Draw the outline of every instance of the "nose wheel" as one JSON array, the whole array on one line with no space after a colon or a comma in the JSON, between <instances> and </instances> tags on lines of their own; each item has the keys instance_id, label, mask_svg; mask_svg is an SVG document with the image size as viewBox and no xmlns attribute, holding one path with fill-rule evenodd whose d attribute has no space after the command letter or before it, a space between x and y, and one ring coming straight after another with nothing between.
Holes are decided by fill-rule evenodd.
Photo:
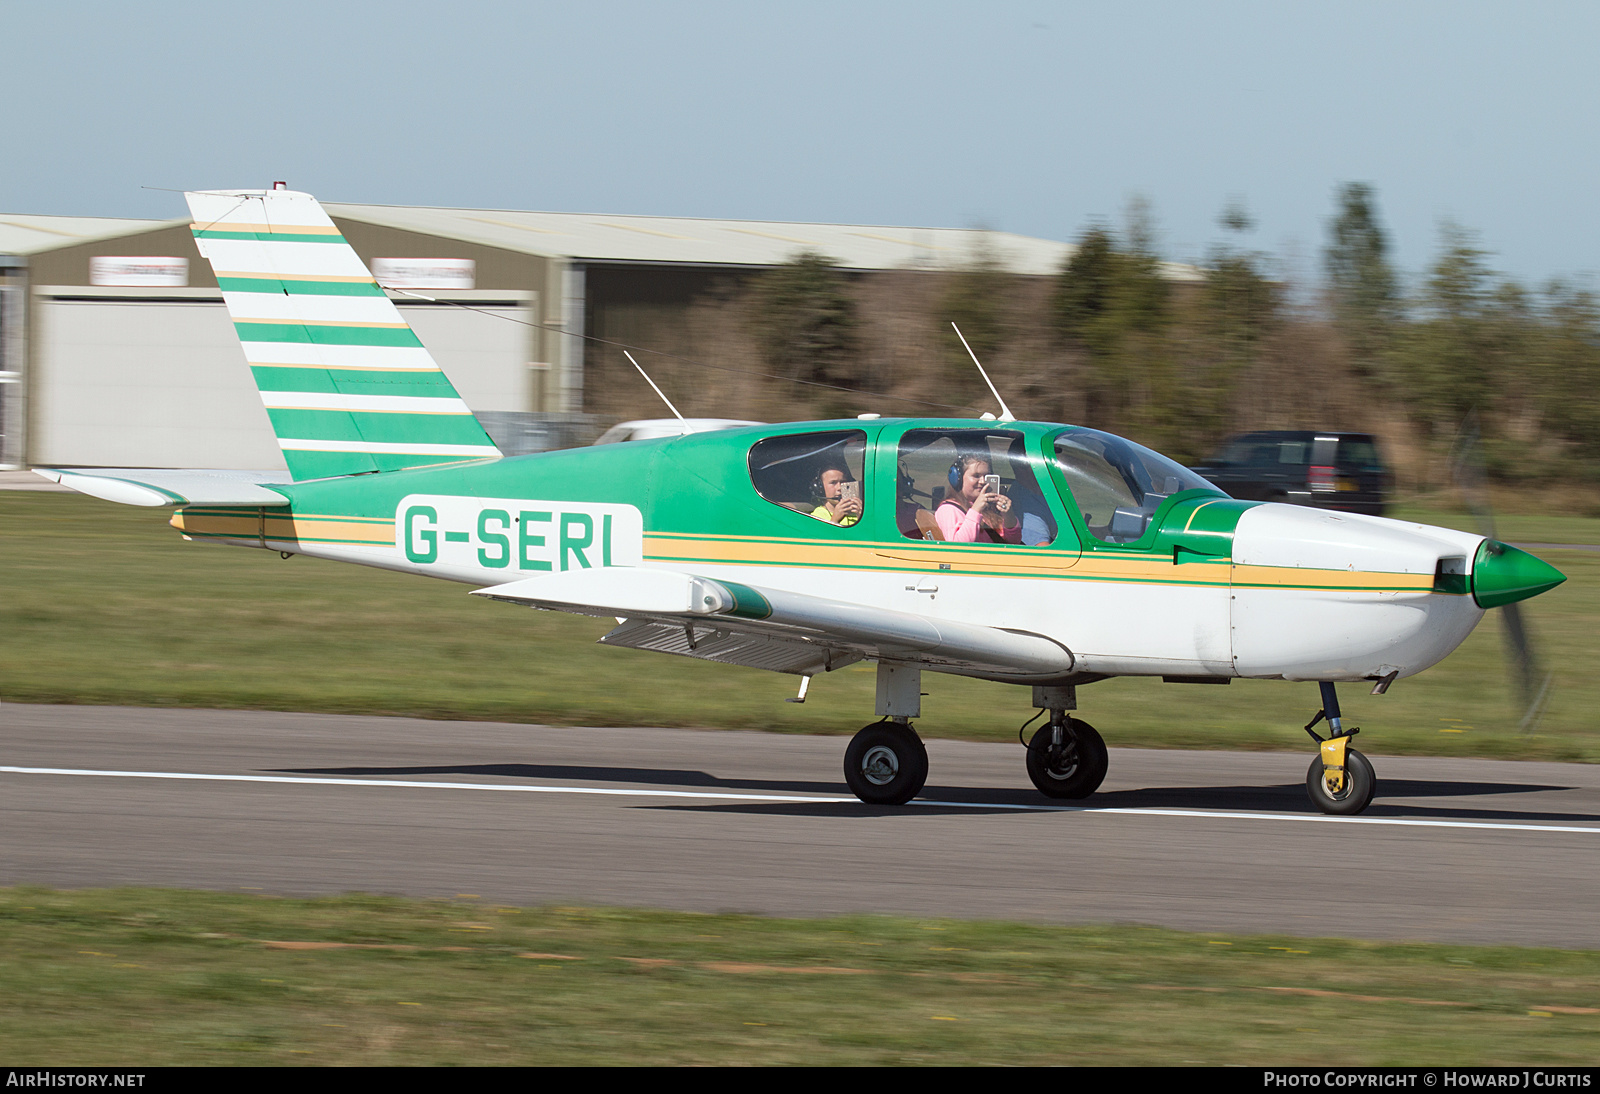
<instances>
[{"instance_id":1,"label":"nose wheel","mask_svg":"<svg viewBox=\"0 0 1600 1094\"><path fill-rule=\"evenodd\" d=\"M1351 748L1345 748L1342 778L1336 778L1320 756L1312 761L1306 777L1307 792L1313 803L1324 813L1335 815L1355 815L1364 811L1370 803L1376 790L1376 777L1372 765L1362 753Z\"/></svg>"},{"instance_id":2,"label":"nose wheel","mask_svg":"<svg viewBox=\"0 0 1600 1094\"><path fill-rule=\"evenodd\" d=\"M1312 802L1321 812L1332 815L1356 815L1364 811L1372 801L1377 786L1374 768L1363 754L1349 746L1349 741L1360 729L1344 729L1333 682L1319 682L1323 707L1304 728L1319 745L1319 756L1312 761L1306 776L1307 793ZM1326 717L1331 733L1327 739L1319 737L1313 728Z\"/></svg>"}]
</instances>

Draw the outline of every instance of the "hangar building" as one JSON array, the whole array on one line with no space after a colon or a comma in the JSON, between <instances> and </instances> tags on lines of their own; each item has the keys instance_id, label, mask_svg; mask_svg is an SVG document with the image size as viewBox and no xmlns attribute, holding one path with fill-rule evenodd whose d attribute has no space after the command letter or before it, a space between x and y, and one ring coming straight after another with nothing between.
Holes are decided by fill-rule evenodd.
<instances>
[{"instance_id":1,"label":"hangar building","mask_svg":"<svg viewBox=\"0 0 1600 1094\"><path fill-rule=\"evenodd\" d=\"M686 307L714 284L784 263L805 250L825 254L846 270L957 269L981 249L1016 274L1057 273L1071 245L1000 232L323 203L324 207L504 450L517 453L583 442L597 425L585 413L585 339L638 328L639 316ZM284 466L211 271L194 246L187 218L164 221L0 215L0 466L135 466L275 468Z\"/></svg>"}]
</instances>

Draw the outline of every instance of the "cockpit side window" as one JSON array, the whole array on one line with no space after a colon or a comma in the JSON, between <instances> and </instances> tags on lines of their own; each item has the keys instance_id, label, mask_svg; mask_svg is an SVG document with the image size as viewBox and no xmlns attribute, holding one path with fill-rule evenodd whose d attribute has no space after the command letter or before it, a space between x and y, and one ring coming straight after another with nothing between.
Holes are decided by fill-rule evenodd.
<instances>
[{"instance_id":1,"label":"cockpit side window","mask_svg":"<svg viewBox=\"0 0 1600 1094\"><path fill-rule=\"evenodd\" d=\"M898 527L906 538L1045 546L1054 542L1058 527L1041 490L1034 458L1027 454L1022 433L1008 430L916 429L904 434L898 451L896 514ZM968 471L979 477L994 475L1004 504L988 515L981 511L969 520L971 500L962 493Z\"/></svg>"},{"instance_id":2,"label":"cockpit side window","mask_svg":"<svg viewBox=\"0 0 1600 1094\"><path fill-rule=\"evenodd\" d=\"M1108 544L1130 544L1142 538L1160 504L1176 493L1198 489L1214 494L1221 493L1210 482L1164 456L1122 438L1088 429L1075 429L1056 438L1054 461L1090 534Z\"/></svg>"},{"instance_id":3,"label":"cockpit side window","mask_svg":"<svg viewBox=\"0 0 1600 1094\"><path fill-rule=\"evenodd\" d=\"M782 435L757 442L750 450L748 464L753 487L763 499L837 528L857 525L864 514L867 498L863 486L866 434L863 430Z\"/></svg>"}]
</instances>

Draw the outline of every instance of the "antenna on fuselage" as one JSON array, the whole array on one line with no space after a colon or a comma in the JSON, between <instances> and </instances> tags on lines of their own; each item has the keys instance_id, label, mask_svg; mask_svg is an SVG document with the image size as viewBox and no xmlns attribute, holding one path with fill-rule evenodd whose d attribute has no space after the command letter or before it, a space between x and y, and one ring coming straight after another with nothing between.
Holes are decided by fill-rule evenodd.
<instances>
[{"instance_id":1,"label":"antenna on fuselage","mask_svg":"<svg viewBox=\"0 0 1600 1094\"><path fill-rule=\"evenodd\" d=\"M1001 412L999 421L1014 421L1014 417L987 374L977 356L968 343L956 323L952 322L952 326L969 354L982 377L999 404Z\"/></svg>"},{"instance_id":2,"label":"antenna on fuselage","mask_svg":"<svg viewBox=\"0 0 1600 1094\"><path fill-rule=\"evenodd\" d=\"M655 392L678 419L682 426L682 431L686 435L692 432L683 416L648 375L642 367L628 350L623 350L624 354Z\"/></svg>"}]
</instances>

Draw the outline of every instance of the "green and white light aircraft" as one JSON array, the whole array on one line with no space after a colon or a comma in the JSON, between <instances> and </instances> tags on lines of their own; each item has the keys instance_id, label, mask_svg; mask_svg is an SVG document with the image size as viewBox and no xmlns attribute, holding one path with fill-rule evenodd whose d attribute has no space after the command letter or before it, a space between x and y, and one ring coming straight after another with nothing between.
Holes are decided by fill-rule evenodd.
<instances>
[{"instance_id":1,"label":"green and white light aircraft","mask_svg":"<svg viewBox=\"0 0 1600 1094\"><path fill-rule=\"evenodd\" d=\"M1432 666L1462 642L1487 610L1539 594L1565 579L1537 557L1480 535L1354 514L1235 500L1175 462L1121 438L1083 427L1002 419L851 419L763 426L504 458L373 277L311 195L279 189L188 193L195 237L218 282L287 463L287 474L245 476L203 471L51 470L40 473L101 499L176 509L170 523L188 538L347 561L461 582L496 601L618 619L602 643L766 669L809 678L865 659L877 663L876 721L855 734L845 754L845 781L867 803L904 804L924 787L928 756L910 721L920 715L923 670L1031 686L1033 706L1051 715L1027 747L1027 773L1052 798L1083 799L1100 785L1109 762L1101 735L1075 716L1077 686L1115 676L1144 674L1192 684L1255 677L1319 683L1329 730L1306 777L1311 800L1326 813L1358 814L1370 803L1377 781L1340 718L1334 683L1365 681L1378 689Z\"/></svg>"}]
</instances>

